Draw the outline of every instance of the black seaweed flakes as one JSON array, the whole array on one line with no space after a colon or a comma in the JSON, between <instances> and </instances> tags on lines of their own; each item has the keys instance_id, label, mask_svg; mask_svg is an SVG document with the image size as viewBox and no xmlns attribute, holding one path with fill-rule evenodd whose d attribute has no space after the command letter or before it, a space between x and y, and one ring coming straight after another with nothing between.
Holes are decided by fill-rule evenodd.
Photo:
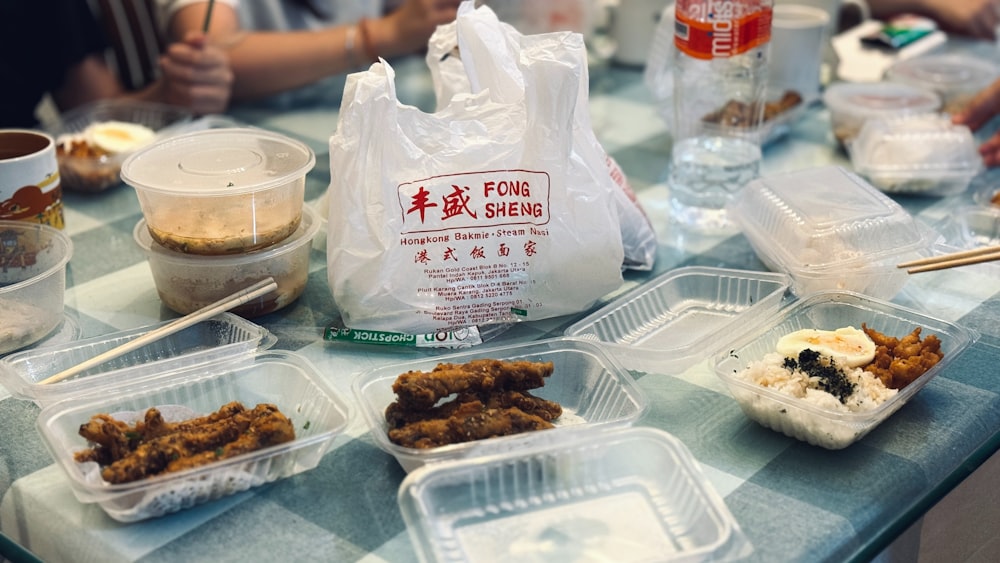
<instances>
[{"instance_id":1,"label":"black seaweed flakes","mask_svg":"<svg viewBox=\"0 0 1000 563\"><path fill-rule=\"evenodd\" d=\"M820 353L810 349L804 349L799 354L798 359L786 357L783 363L784 368L793 371L797 369L810 377L818 378L818 387L834 396L843 404L854 393L856 386L847 377L843 370L837 366L835 361L829 357L823 357Z\"/></svg>"}]
</instances>

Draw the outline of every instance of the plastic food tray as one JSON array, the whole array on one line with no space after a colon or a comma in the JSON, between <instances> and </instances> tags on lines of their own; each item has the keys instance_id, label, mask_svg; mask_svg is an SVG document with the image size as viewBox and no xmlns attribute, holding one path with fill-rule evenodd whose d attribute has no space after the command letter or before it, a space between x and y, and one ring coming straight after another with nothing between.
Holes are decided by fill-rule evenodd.
<instances>
[{"instance_id":1,"label":"plastic food tray","mask_svg":"<svg viewBox=\"0 0 1000 563\"><path fill-rule=\"evenodd\" d=\"M353 388L377 446L388 453L392 454L407 472L426 464L518 450L544 434L558 434L565 428L602 429L632 425L644 413L648 405L647 399L628 372L596 343L568 338L556 338L531 343L480 349L372 369L359 375L353 383ZM454 444L428 449L419 449L400 446L390 441L384 411L396 398L391 386L399 375L412 370L430 371L439 363L463 363L479 358L506 360L550 361L554 363L554 372L540 389L531 390L532 394L559 403L563 409L563 415L554 421L554 429Z\"/></svg>"},{"instance_id":2,"label":"plastic food tray","mask_svg":"<svg viewBox=\"0 0 1000 563\"><path fill-rule=\"evenodd\" d=\"M713 363L716 374L721 378L747 417L766 427L802 441L828 449L842 449L861 439L899 409L951 363L976 337L975 333L957 325L887 302L850 292L829 291L817 293L790 305L759 329L747 333L726 348L732 349L717 355ZM860 329L862 323L886 335L902 338L918 327L922 327L921 338L934 334L941 340L944 357L932 368L873 410L862 412L839 412L821 408L799 399L736 377L750 362L762 359L767 354L773 352L780 336L802 329L833 330L850 325Z\"/></svg>"},{"instance_id":3,"label":"plastic food tray","mask_svg":"<svg viewBox=\"0 0 1000 563\"><path fill-rule=\"evenodd\" d=\"M968 127L952 124L948 118L938 115L924 115L904 118L868 120L848 149L854 169L869 180L875 187L886 193L907 193L938 196L954 195L965 191L973 177L983 170L982 160L977 150L977 143Z\"/></svg>"},{"instance_id":4,"label":"plastic food tray","mask_svg":"<svg viewBox=\"0 0 1000 563\"><path fill-rule=\"evenodd\" d=\"M951 211L934 225L944 240L934 246L934 254L945 254L989 246L1000 245L1000 207L962 206ZM991 275L1000 274L1000 262L995 261L963 266L960 270L977 269Z\"/></svg>"},{"instance_id":5,"label":"plastic food tray","mask_svg":"<svg viewBox=\"0 0 1000 563\"><path fill-rule=\"evenodd\" d=\"M349 414L347 403L329 386L311 363L294 353L273 351L258 354L248 362L234 364L223 361L161 372L156 379L113 393L96 393L62 401L42 409L36 422L43 441L57 463L66 474L73 493L80 502L97 504L115 520L129 522L160 516L312 469L329 449L333 441L347 426ZM102 480L94 462L77 463L73 453L87 447L85 439L78 434L78 428L95 414L106 413L119 417L140 416L150 407L163 407L164 412L182 410L198 416L214 412L231 401L240 401L249 409L261 403L271 403L292 420L297 435L294 441L235 456L198 467L127 483L112 484Z\"/></svg>"},{"instance_id":6,"label":"plastic food tray","mask_svg":"<svg viewBox=\"0 0 1000 563\"><path fill-rule=\"evenodd\" d=\"M569 327L565 332L566 336L597 340L629 369L655 373L676 373L720 351L732 327L738 323L743 327L760 322L779 308L790 281L786 274L697 266L691 266L670 271L620 297L613 302Z\"/></svg>"},{"instance_id":7,"label":"plastic food tray","mask_svg":"<svg viewBox=\"0 0 1000 563\"><path fill-rule=\"evenodd\" d=\"M786 272L792 279L792 290L800 296L820 290L843 289L890 300L905 284L908 274L895 266L899 262L925 255L937 234L917 222L900 205L856 175L839 167L826 166L761 178L748 183L727 206L729 213L738 224L761 260L772 270Z\"/></svg>"},{"instance_id":8,"label":"plastic food tray","mask_svg":"<svg viewBox=\"0 0 1000 563\"><path fill-rule=\"evenodd\" d=\"M422 467L405 477L397 497L410 536L421 560L440 562L511 561L525 562L580 561L646 562L651 561L726 561L745 557L753 550L735 519L705 477L684 444L664 431L646 428L633 428L599 432L575 432L542 440L528 448L509 454Z\"/></svg>"},{"instance_id":9,"label":"plastic food tray","mask_svg":"<svg viewBox=\"0 0 1000 563\"><path fill-rule=\"evenodd\" d=\"M203 321L59 382L43 384L43 380L136 338L169 322L122 331L102 336L34 349L12 354L0 360L0 381L16 398L32 400L43 406L62 399L102 390L112 390L158 374L168 367L174 369L224 359L237 360L241 357L252 357L252 351L270 348L277 339L266 329L230 313L225 313Z\"/></svg>"}]
</instances>

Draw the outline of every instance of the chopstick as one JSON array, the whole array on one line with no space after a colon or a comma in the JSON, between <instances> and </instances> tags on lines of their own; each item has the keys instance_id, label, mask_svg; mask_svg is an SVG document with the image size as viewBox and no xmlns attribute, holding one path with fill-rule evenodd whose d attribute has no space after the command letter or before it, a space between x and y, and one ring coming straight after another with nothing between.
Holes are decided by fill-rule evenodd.
<instances>
[{"instance_id":1,"label":"chopstick","mask_svg":"<svg viewBox=\"0 0 1000 563\"><path fill-rule=\"evenodd\" d=\"M210 22L215 0L209 0L203 24L202 32L207 34L209 28Z\"/></svg>"},{"instance_id":2,"label":"chopstick","mask_svg":"<svg viewBox=\"0 0 1000 563\"><path fill-rule=\"evenodd\" d=\"M272 277L268 277L246 288L175 320L161 327L60 372L41 381L40 384L49 384L61 381L88 369L179 331L201 321L244 304L252 300L267 294L276 289L277 285Z\"/></svg>"},{"instance_id":3,"label":"chopstick","mask_svg":"<svg viewBox=\"0 0 1000 563\"><path fill-rule=\"evenodd\" d=\"M982 263L991 261L1000 260L1000 245L993 245L970 250L962 251L905 262L898 264L897 268L906 268L909 274L945 269L960 266Z\"/></svg>"}]
</instances>

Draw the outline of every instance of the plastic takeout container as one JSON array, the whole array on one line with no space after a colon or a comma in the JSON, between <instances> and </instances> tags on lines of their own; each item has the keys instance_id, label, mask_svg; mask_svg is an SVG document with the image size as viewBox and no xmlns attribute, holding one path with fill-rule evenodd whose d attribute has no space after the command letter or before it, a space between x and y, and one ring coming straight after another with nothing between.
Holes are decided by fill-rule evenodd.
<instances>
[{"instance_id":1,"label":"plastic takeout container","mask_svg":"<svg viewBox=\"0 0 1000 563\"><path fill-rule=\"evenodd\" d=\"M270 351L257 354L250 362L230 363L224 361L163 371L154 379L145 379L141 385L120 389L114 393L94 393L58 402L43 408L37 419L37 427L49 452L68 477L70 487L79 502L98 504L110 517L123 522L132 522L167 514L312 469L329 449L333 441L348 426L348 404L326 383L325 379L309 361L291 352ZM248 410L261 403L273 404L293 422L296 436L293 441L215 461L201 466L126 483L110 483L102 480L94 462L77 463L73 454L89 446L78 432L81 425L98 413L112 414L120 420L141 415L151 407L163 407L164 418L171 423L168 413L176 414L180 420L215 412L232 401L240 401Z\"/></svg>"},{"instance_id":2,"label":"plastic takeout container","mask_svg":"<svg viewBox=\"0 0 1000 563\"><path fill-rule=\"evenodd\" d=\"M906 284L908 274L895 264L925 255L937 235L930 228L922 226L897 203L856 175L840 167L826 166L760 178L750 182L727 204L727 210L740 227L761 260L772 270L788 273L792 280L792 290L799 296L820 290L839 289L854 291L889 300Z\"/></svg>"},{"instance_id":3,"label":"plastic takeout container","mask_svg":"<svg viewBox=\"0 0 1000 563\"><path fill-rule=\"evenodd\" d=\"M307 206L302 209L302 219L295 233L273 246L244 254L220 256L193 255L174 251L157 244L150 235L144 219L139 221L133 231L135 241L146 255L159 296L170 309L182 314L191 313L268 277L273 277L279 287L270 293L233 309L234 313L250 318L276 311L294 302L304 291L308 281L310 255L313 241L320 227L316 212Z\"/></svg>"},{"instance_id":4,"label":"plastic takeout container","mask_svg":"<svg viewBox=\"0 0 1000 563\"><path fill-rule=\"evenodd\" d=\"M24 348L38 342L51 333L64 321L64 303L66 268L73 251L72 241L67 235L54 227L27 221L0 220L0 355Z\"/></svg>"},{"instance_id":5,"label":"plastic takeout container","mask_svg":"<svg viewBox=\"0 0 1000 563\"><path fill-rule=\"evenodd\" d=\"M715 370L748 418L790 437L829 449L841 449L859 440L892 415L941 372L964 350L972 343L976 335L968 329L888 302L849 292L830 291L817 293L788 306L758 329L743 334L728 346L729 350L717 355L713 363ZM933 334L939 338L944 356L936 365L874 409L861 412L840 412L820 407L800 399L737 377L737 372L775 350L776 343L782 336L801 329L815 329L830 330L850 326L860 329L863 323L885 335L901 339L920 326L922 339Z\"/></svg>"},{"instance_id":6,"label":"plastic takeout container","mask_svg":"<svg viewBox=\"0 0 1000 563\"><path fill-rule=\"evenodd\" d=\"M111 391L155 375L167 368L173 369L251 355L252 351L269 349L278 340L266 329L230 313L222 313L91 368L59 382L42 383L49 378L173 321L117 332L97 337L15 353L0 360L0 382L14 397L31 400L42 406L98 390Z\"/></svg>"},{"instance_id":7,"label":"plastic takeout container","mask_svg":"<svg viewBox=\"0 0 1000 563\"><path fill-rule=\"evenodd\" d=\"M943 241L934 246L934 254L946 254L977 249L984 247L1000 245L1000 207L988 207L969 205L950 210L948 214L934 224L935 229L943 236ZM1000 278L1000 261L990 261L978 264L966 265L956 269L956 271L968 271L979 270L985 274Z\"/></svg>"},{"instance_id":8,"label":"plastic takeout container","mask_svg":"<svg viewBox=\"0 0 1000 563\"><path fill-rule=\"evenodd\" d=\"M618 562L677 561L725 561L743 558L753 550L735 519L683 443L664 431L647 428L629 428L602 432L574 432L544 440L511 454L438 464L415 470L404 479L397 497L411 540L421 561L446 562L511 561L614 561Z\"/></svg>"},{"instance_id":9,"label":"plastic takeout container","mask_svg":"<svg viewBox=\"0 0 1000 563\"><path fill-rule=\"evenodd\" d=\"M487 348L376 368L360 374L353 383L353 389L377 446L384 451L393 455L406 472L427 464L517 450L546 433L559 434L564 428L599 429L630 426L647 410L648 401L628 372L596 343L576 339L556 338L530 343ZM480 358L553 362L554 371L541 388L530 391L533 395L559 403L563 410L562 416L552 422L557 428L424 449L404 447L389 441L385 414L386 407L396 399L392 386L399 375L412 370L430 371L440 363L462 364Z\"/></svg>"},{"instance_id":10,"label":"plastic takeout container","mask_svg":"<svg viewBox=\"0 0 1000 563\"><path fill-rule=\"evenodd\" d=\"M257 128L222 128L197 131L168 138L134 153L122 165L122 180L135 188L142 211L152 238L165 247L184 253L206 255L239 254L267 247L280 242L295 232L302 217L305 177L315 164L315 155L307 145L282 135Z\"/></svg>"},{"instance_id":11,"label":"plastic takeout container","mask_svg":"<svg viewBox=\"0 0 1000 563\"><path fill-rule=\"evenodd\" d=\"M887 80L919 87L936 93L942 101L942 111L951 114L963 111L971 101L973 97L1000 76L1000 66L985 58L956 53L919 56L901 60L893 64L886 72Z\"/></svg>"},{"instance_id":12,"label":"plastic takeout container","mask_svg":"<svg viewBox=\"0 0 1000 563\"><path fill-rule=\"evenodd\" d=\"M564 335L598 341L629 369L657 373L677 373L721 350L733 327L739 324L741 328L760 321L778 309L790 284L789 276L781 273L758 272L699 266L674 269L638 287L569 327Z\"/></svg>"},{"instance_id":13,"label":"plastic takeout container","mask_svg":"<svg viewBox=\"0 0 1000 563\"><path fill-rule=\"evenodd\" d=\"M834 137L840 142L845 145L855 138L866 121L873 118L887 118L921 114L938 111L941 107L941 101L938 95L932 91L906 84L885 81L871 83L837 82L827 87L823 94L823 101L829 110Z\"/></svg>"},{"instance_id":14,"label":"plastic takeout container","mask_svg":"<svg viewBox=\"0 0 1000 563\"><path fill-rule=\"evenodd\" d=\"M120 170L124 161L133 151L109 152L89 143L85 134L92 125L110 122L121 122L143 126L159 134L169 127L182 124L192 119L192 113L183 107L135 100L102 100L68 111L49 131L57 141L57 156L63 186L70 190L85 192L100 192L121 183Z\"/></svg>"},{"instance_id":15,"label":"plastic takeout container","mask_svg":"<svg viewBox=\"0 0 1000 563\"><path fill-rule=\"evenodd\" d=\"M978 205L988 208L1000 209L1000 188L994 180L990 182L985 182L973 191L973 200Z\"/></svg>"},{"instance_id":16,"label":"plastic takeout container","mask_svg":"<svg viewBox=\"0 0 1000 563\"><path fill-rule=\"evenodd\" d=\"M978 145L968 127L954 124L946 117L936 114L887 119L880 118L868 120L848 148L854 170L870 181L873 186L887 193L907 193L940 196L954 195L965 191L974 176L983 170L982 159L977 149Z\"/></svg>"}]
</instances>

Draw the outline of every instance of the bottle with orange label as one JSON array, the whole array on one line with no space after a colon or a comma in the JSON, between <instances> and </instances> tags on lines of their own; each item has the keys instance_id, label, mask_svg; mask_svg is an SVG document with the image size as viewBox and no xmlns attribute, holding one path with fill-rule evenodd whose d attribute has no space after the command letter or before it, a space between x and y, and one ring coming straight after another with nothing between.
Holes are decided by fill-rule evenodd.
<instances>
[{"instance_id":1,"label":"bottle with orange label","mask_svg":"<svg viewBox=\"0 0 1000 563\"><path fill-rule=\"evenodd\" d=\"M761 158L761 137L766 93L767 55L771 30L772 0L677 0L675 10L673 78L674 96L673 145L668 181L671 211L676 223L704 232L725 232L735 229L725 212L725 205L735 192L759 175Z\"/></svg>"}]
</instances>

